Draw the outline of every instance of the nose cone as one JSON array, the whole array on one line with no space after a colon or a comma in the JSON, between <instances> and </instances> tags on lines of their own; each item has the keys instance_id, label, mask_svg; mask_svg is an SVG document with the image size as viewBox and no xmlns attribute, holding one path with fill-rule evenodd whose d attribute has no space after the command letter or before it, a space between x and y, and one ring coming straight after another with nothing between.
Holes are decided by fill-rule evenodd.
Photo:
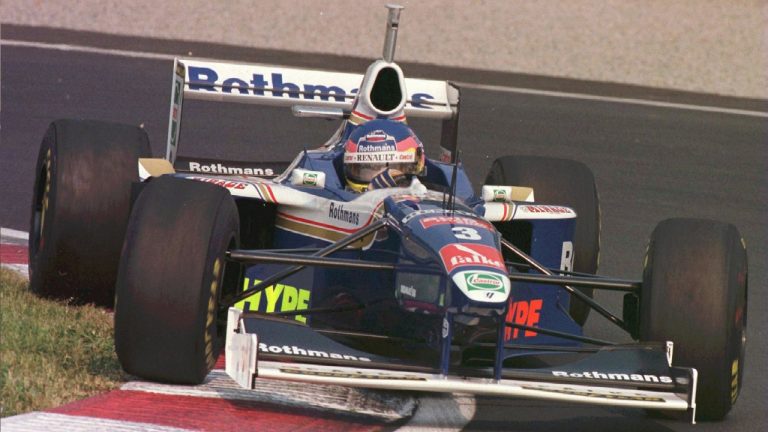
<instances>
[{"instance_id":1,"label":"nose cone","mask_svg":"<svg viewBox=\"0 0 768 432\"><path fill-rule=\"evenodd\" d=\"M504 261L498 249L490 244L466 243L451 243L440 249L440 256L447 271L456 285L468 299L478 302L493 303L502 303L508 300L511 286Z\"/></svg>"},{"instance_id":2,"label":"nose cone","mask_svg":"<svg viewBox=\"0 0 768 432\"><path fill-rule=\"evenodd\" d=\"M507 266L499 249L500 236L491 223L472 213L470 209L447 210L443 208L440 201L418 200L406 205L407 200L396 201L392 198L388 198L389 204L387 208L391 215L403 221L405 236L414 240L426 251L430 251L439 259L438 263L453 283L452 293L449 297L451 307L485 309L497 311L502 310L510 295L511 289Z\"/></svg>"},{"instance_id":3,"label":"nose cone","mask_svg":"<svg viewBox=\"0 0 768 432\"><path fill-rule=\"evenodd\" d=\"M467 270L455 273L452 278L457 287L472 301L490 303L503 303L508 300L511 286L509 279L505 274L484 270Z\"/></svg>"}]
</instances>

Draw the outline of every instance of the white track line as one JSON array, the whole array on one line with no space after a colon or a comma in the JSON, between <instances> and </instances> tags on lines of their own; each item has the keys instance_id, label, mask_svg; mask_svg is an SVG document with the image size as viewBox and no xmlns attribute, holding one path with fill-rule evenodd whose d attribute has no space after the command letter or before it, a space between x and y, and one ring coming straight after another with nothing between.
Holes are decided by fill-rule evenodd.
<instances>
[{"instance_id":1,"label":"white track line","mask_svg":"<svg viewBox=\"0 0 768 432\"><path fill-rule=\"evenodd\" d=\"M6 264L2 263L4 264L0 264L0 267L9 269L18 273L26 278L30 277L29 276L29 270L28 265L24 264Z\"/></svg>"},{"instance_id":2,"label":"white track line","mask_svg":"<svg viewBox=\"0 0 768 432\"><path fill-rule=\"evenodd\" d=\"M144 423L96 418L43 412L34 412L0 419L0 427L3 432L35 432L44 431L69 432L101 432L105 431L124 432L191 432L190 430Z\"/></svg>"},{"instance_id":3,"label":"white track line","mask_svg":"<svg viewBox=\"0 0 768 432\"><path fill-rule=\"evenodd\" d=\"M29 235L27 232L15 230L14 229L4 228L0 227L0 238L8 238L16 240L23 240L28 241Z\"/></svg>"},{"instance_id":4,"label":"white track line","mask_svg":"<svg viewBox=\"0 0 768 432\"><path fill-rule=\"evenodd\" d=\"M26 47L32 48L47 49L63 51L72 51L97 54L146 59L167 60L174 61L175 55L137 51L110 49L98 48L78 45L58 44L10 40L2 39L0 42L1 45Z\"/></svg>"},{"instance_id":5,"label":"white track line","mask_svg":"<svg viewBox=\"0 0 768 432\"><path fill-rule=\"evenodd\" d=\"M735 109L711 106L687 104L658 101L639 99L592 95L581 93L572 93L524 88L512 87L455 82L461 87L500 92L526 94L541 96L565 98L594 101L639 105L666 108L698 111L747 116L768 118L768 112Z\"/></svg>"},{"instance_id":6,"label":"white track line","mask_svg":"<svg viewBox=\"0 0 768 432\"><path fill-rule=\"evenodd\" d=\"M702 105L675 103L640 99L602 96L579 93L573 93L512 87L460 82L456 82L460 87L473 89L543 96L615 103L648 106L662 108L687 110L764 118L768 118L768 112L736 109ZM57 44L0 39L0 45L81 52L135 58L163 60L174 60L175 55L136 51L99 48L77 45Z\"/></svg>"}]
</instances>

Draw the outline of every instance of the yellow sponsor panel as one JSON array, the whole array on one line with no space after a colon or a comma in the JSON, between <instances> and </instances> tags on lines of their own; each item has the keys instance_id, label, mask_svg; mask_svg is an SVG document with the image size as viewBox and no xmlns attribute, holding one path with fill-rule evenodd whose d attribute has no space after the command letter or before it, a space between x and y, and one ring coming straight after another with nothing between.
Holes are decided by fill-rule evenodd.
<instances>
[{"instance_id":1,"label":"yellow sponsor panel","mask_svg":"<svg viewBox=\"0 0 768 432\"><path fill-rule=\"evenodd\" d=\"M275 284L268 287L263 291L256 293L234 305L235 307L244 311L254 311L270 313L279 312L288 312L308 309L310 301L311 292L309 290L297 288L293 286L282 284ZM245 278L243 285L243 291L261 282L260 280ZM303 323L307 321L306 317L302 315L295 315L295 319Z\"/></svg>"}]
</instances>

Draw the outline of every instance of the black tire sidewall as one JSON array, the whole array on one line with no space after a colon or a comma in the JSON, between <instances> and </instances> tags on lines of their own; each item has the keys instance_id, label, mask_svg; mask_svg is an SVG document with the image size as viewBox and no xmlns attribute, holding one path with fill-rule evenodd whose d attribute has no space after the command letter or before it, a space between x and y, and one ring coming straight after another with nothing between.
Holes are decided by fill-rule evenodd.
<instances>
[{"instance_id":1,"label":"black tire sidewall","mask_svg":"<svg viewBox=\"0 0 768 432\"><path fill-rule=\"evenodd\" d=\"M644 341L670 341L674 342L673 361L676 366L697 368L699 375L697 398L698 411L697 418L703 420L720 420L729 412L741 388L744 366L744 346L741 342L746 326L747 296L747 257L738 230L732 225L715 221L695 219L670 219L661 222L651 235L646 258L640 301L640 338ZM736 365L736 386L732 387L733 383L732 368Z\"/></svg>"},{"instance_id":2,"label":"black tire sidewall","mask_svg":"<svg viewBox=\"0 0 768 432\"><path fill-rule=\"evenodd\" d=\"M219 302L223 289L223 273L226 267L225 253L233 243L237 246L239 235L239 220L233 199L225 189L209 184L161 176L148 185L137 201L129 225L118 277L115 319L115 341L119 360L126 371L144 378L173 383L196 384L202 381L214 365L223 334L217 331L217 319L221 318ZM214 266L217 259L221 265L218 277L214 276Z\"/></svg>"},{"instance_id":3,"label":"black tire sidewall","mask_svg":"<svg viewBox=\"0 0 768 432\"><path fill-rule=\"evenodd\" d=\"M114 284L121 247L130 210L131 184L138 181L138 158L151 156L147 134L141 128L114 123L76 120L59 120L52 123L43 138L36 166L36 177L31 206L29 247L30 289L40 295L111 307L113 302ZM35 222L38 203L47 198L48 206L44 212L42 229L39 233ZM47 180L50 184L46 195L44 184ZM44 166L49 158L50 168Z\"/></svg>"}]
</instances>

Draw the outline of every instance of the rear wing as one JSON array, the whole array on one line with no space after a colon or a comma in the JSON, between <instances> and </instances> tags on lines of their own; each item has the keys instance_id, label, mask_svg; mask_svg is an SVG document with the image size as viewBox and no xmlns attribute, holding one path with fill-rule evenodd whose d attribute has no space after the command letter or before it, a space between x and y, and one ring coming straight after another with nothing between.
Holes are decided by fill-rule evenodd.
<instances>
[{"instance_id":1,"label":"rear wing","mask_svg":"<svg viewBox=\"0 0 768 432\"><path fill-rule=\"evenodd\" d=\"M311 106L351 110L356 95L363 78L362 74L323 71L255 64L246 64L185 58L175 58L166 158L172 165L176 160L183 102L184 98L212 101L246 103L280 107ZM443 158L451 159L455 153L459 106L459 88L446 81L406 78L407 99L405 110L407 116L443 120L443 136L440 143L443 148Z\"/></svg>"}]
</instances>

